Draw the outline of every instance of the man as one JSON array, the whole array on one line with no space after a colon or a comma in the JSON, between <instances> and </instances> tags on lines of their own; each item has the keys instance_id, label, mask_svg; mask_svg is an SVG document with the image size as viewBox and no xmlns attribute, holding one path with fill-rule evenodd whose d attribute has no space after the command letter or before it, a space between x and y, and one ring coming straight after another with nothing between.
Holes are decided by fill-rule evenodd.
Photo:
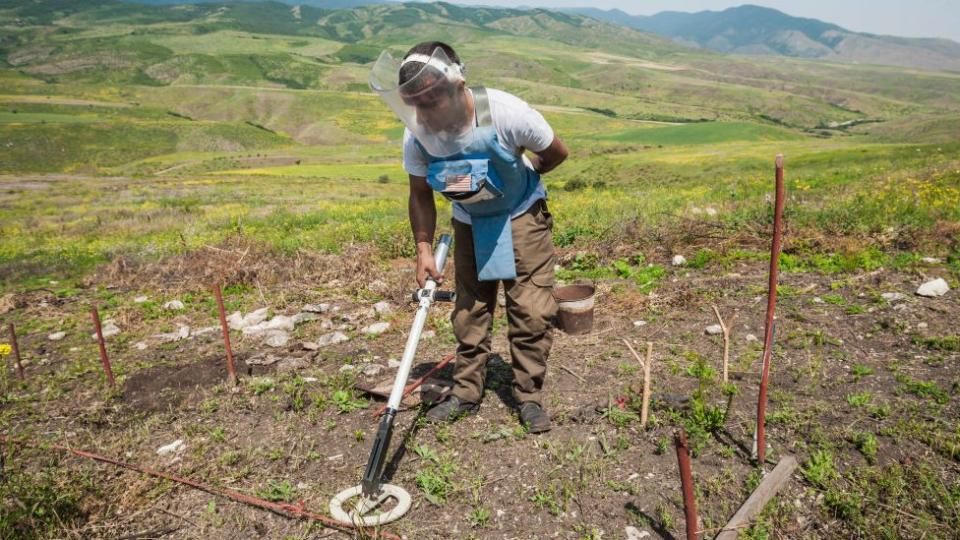
<instances>
[{"instance_id":1,"label":"man","mask_svg":"<svg viewBox=\"0 0 960 540\"><path fill-rule=\"evenodd\" d=\"M381 55L371 76L371 84L405 123L403 163L410 182L409 215L416 243L418 284L422 287L428 277L442 281L431 252L437 216L433 192L437 190L453 202L454 258L457 298L451 319L458 343L452 395L426 413L429 419L446 422L477 411L483 395L487 361L491 352L491 330L499 283L503 282L509 326L508 333L514 376L513 393L519 404L520 419L532 434L550 430L550 420L543 406L543 386L551 343L550 326L557 309L552 293L555 260L551 233L553 225L540 175L554 169L567 158L567 149L541 115L522 100L505 92L480 87L466 88L463 63L448 44L427 41L412 48L397 66L387 52Z\"/></svg>"}]
</instances>

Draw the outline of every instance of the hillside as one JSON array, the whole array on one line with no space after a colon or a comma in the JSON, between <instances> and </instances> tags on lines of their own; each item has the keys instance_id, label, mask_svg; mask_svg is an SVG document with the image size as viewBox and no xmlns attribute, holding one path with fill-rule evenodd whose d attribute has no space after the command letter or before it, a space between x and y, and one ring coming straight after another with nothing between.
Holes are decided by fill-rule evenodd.
<instances>
[{"instance_id":1,"label":"hillside","mask_svg":"<svg viewBox=\"0 0 960 540\"><path fill-rule=\"evenodd\" d=\"M447 40L461 48L476 81L511 90L538 104L607 109L620 118L640 120L696 121L721 119L754 121L807 130L854 121L888 120L905 115L933 115L960 104L957 78L929 73L902 78L902 72L884 68L860 68L807 62L749 61L686 48L647 34L581 16L544 11L460 7L442 3L369 6L352 10L327 10L303 6L296 8L278 2L147 6L103 1L90 3L48 2L15 6L2 12L8 31L0 42L0 55L19 77L51 84L108 85L132 84L140 92L190 103L197 100L176 90L186 85L266 86L301 90L366 91L365 67L385 47L400 51L425 36ZM295 137L289 126L239 111L234 118L277 126ZM192 117L202 120L206 107L191 107ZM266 114L284 114L274 108Z\"/></svg>"},{"instance_id":2,"label":"hillside","mask_svg":"<svg viewBox=\"0 0 960 540\"><path fill-rule=\"evenodd\" d=\"M680 43L727 53L758 55L775 55L869 64L882 64L924 69L960 71L960 44L946 39L905 38L853 32L832 24L814 19L794 17L774 9L750 5L744 5L720 11L703 11L694 13L666 11L650 16L634 16L619 10L603 10L595 8L572 9L567 11L590 16L598 19L669 37Z\"/></svg>"}]
</instances>

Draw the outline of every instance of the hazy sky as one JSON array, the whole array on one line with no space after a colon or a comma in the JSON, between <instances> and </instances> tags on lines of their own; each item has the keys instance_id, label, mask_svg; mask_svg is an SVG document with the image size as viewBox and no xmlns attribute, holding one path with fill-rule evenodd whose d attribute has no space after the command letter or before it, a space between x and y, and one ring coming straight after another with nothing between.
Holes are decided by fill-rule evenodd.
<instances>
[{"instance_id":1,"label":"hazy sky","mask_svg":"<svg viewBox=\"0 0 960 540\"><path fill-rule=\"evenodd\" d=\"M912 37L945 37L960 42L960 1L956 0L753 0L747 1L709 0L524 0L517 2L490 0L447 0L457 4L518 5L542 7L578 7L587 6L605 9L617 8L634 15L648 15L667 10L684 11L720 10L747 3L771 7L794 16L814 18L833 23L854 31Z\"/></svg>"}]
</instances>

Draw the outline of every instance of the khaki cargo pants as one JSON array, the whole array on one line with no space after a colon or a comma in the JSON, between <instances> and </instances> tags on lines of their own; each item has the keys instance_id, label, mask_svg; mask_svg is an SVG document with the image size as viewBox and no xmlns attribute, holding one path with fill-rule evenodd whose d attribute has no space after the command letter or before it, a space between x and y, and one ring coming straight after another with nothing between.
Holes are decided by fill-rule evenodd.
<instances>
[{"instance_id":1,"label":"khaki cargo pants","mask_svg":"<svg viewBox=\"0 0 960 540\"><path fill-rule=\"evenodd\" d=\"M546 363L552 343L551 326L557 311L557 305L552 293L555 260L552 239L553 220L543 199L532 205L528 211L512 220L513 242L517 277L513 280L504 280L510 349L514 376L513 393L517 402L533 401L542 404L542 391L547 368ZM469 225L453 220L455 240L454 256L457 299L451 318L454 333L458 341L453 394L463 401L479 403L482 397L488 359L491 353L491 334L499 281L478 281L471 229Z\"/></svg>"}]
</instances>

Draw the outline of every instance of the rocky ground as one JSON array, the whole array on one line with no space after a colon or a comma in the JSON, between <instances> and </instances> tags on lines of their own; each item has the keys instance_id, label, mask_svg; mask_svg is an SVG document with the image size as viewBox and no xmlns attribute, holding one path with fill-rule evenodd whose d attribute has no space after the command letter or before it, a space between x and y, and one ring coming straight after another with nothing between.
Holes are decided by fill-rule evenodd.
<instances>
[{"instance_id":1,"label":"rocky ground","mask_svg":"<svg viewBox=\"0 0 960 540\"><path fill-rule=\"evenodd\" d=\"M323 514L332 495L359 482L377 426L371 414L382 402L358 389L392 381L414 309L404 301L412 277L407 262L397 262L389 276L355 283L334 279L316 285L227 287L225 294L240 377L239 386L227 385L223 345L211 292L158 286L80 287L65 295L60 284L4 296L4 315L17 323L27 379L20 383L10 371L4 383L3 435L69 445L271 500L296 503ZM498 313L487 393L479 413L448 426L427 424L416 406L399 414L387 476L414 496L413 510L385 530L411 538L677 538L685 535L673 434L682 426L691 440L701 528L709 536L727 521L762 478L751 458L766 292L766 264L743 261L692 269L677 260L652 294L640 294L629 281L599 282L594 330L583 337L558 334L550 361L547 404L555 429L539 436L523 432L509 391L511 378L503 312ZM754 538L845 538L906 537L949 538L960 524L958 400L960 389L959 298L955 289L938 296L920 296L917 289L939 277L953 279L944 264L932 260L901 271L876 270L837 275L792 273L782 274L768 416L768 470L784 455L795 454L803 465L746 536ZM350 536L129 471L46 450L5 445L4 537L135 538L304 538ZM413 375L421 374L455 348L445 305L438 305L429 321ZM653 342L653 416L645 430L639 423L641 368L623 340L640 351ZM108 389L101 372L87 309L100 304L118 388ZM722 345L713 306L731 326L730 381L720 381Z\"/></svg>"}]
</instances>

